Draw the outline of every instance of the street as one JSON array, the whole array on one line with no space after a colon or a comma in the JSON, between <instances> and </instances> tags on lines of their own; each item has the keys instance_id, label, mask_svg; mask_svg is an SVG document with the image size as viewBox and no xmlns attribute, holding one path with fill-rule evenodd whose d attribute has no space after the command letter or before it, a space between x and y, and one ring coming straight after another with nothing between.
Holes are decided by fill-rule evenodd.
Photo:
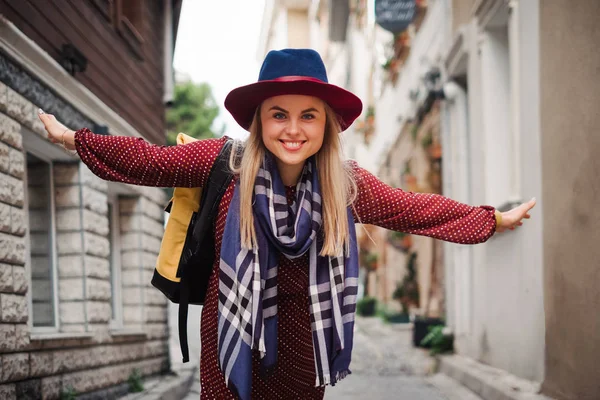
<instances>
[{"instance_id":1,"label":"street","mask_svg":"<svg viewBox=\"0 0 600 400\"><path fill-rule=\"evenodd\" d=\"M324 400L358 400L362 399L377 400L391 399L406 400L480 400L479 398L447 378L429 376L434 369L434 362L425 351L413 348L411 344L411 331L409 326L384 324L379 318L367 318L357 317L355 329L355 339L351 369L353 373L334 387L327 388ZM198 400L200 392L200 381L196 378L189 393L184 400ZM198 339L191 330L196 331L197 326L192 327L190 322L190 354L197 354ZM180 353L176 340L171 339L171 350L178 359ZM195 323L200 319L193 314L189 314ZM173 318L176 310L174 306L170 314Z\"/></svg>"},{"instance_id":2,"label":"street","mask_svg":"<svg viewBox=\"0 0 600 400\"><path fill-rule=\"evenodd\" d=\"M355 332L355 340L351 368L352 374L337 385L326 390L325 400L357 400L362 399L379 400L388 399L411 400L445 400L450 399L428 382L425 376L434 368L434 362L424 351L413 348L411 344L411 330L405 325L386 325L378 318L363 318L357 317Z\"/></svg>"}]
</instances>

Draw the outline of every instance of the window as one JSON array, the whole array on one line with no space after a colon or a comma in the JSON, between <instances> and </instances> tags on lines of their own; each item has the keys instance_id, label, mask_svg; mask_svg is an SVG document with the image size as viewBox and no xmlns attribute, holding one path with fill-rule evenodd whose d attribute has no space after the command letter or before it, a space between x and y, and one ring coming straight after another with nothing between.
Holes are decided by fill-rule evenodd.
<instances>
[{"instance_id":1,"label":"window","mask_svg":"<svg viewBox=\"0 0 600 400\"><path fill-rule=\"evenodd\" d=\"M113 0L91 0L92 2L100 12L106 19L108 22L112 22L112 16L114 12L114 4Z\"/></svg>"},{"instance_id":2,"label":"window","mask_svg":"<svg viewBox=\"0 0 600 400\"><path fill-rule=\"evenodd\" d=\"M115 24L119 33L123 38L129 48L139 59L143 59L142 52L142 46L144 42L141 32L143 32L144 20L144 0L116 0L115 5Z\"/></svg>"},{"instance_id":3,"label":"window","mask_svg":"<svg viewBox=\"0 0 600 400\"><path fill-rule=\"evenodd\" d=\"M110 268L111 298L111 307L112 311L111 320L111 328L120 330L123 326L123 320L122 315L123 311L121 289L121 262L120 233L120 228L118 200L117 196L113 195L109 195L108 200L109 236L110 252L109 256Z\"/></svg>"},{"instance_id":4,"label":"window","mask_svg":"<svg viewBox=\"0 0 600 400\"><path fill-rule=\"evenodd\" d=\"M97 10L106 20L110 24L114 27L125 42L127 46L137 58L142 59L142 47L144 42L142 34L144 30L144 14L147 6L153 6L155 0L147 5L144 0L90 0Z\"/></svg>"},{"instance_id":5,"label":"window","mask_svg":"<svg viewBox=\"0 0 600 400\"><path fill-rule=\"evenodd\" d=\"M51 328L57 328L57 293L55 237L52 166L51 161L40 158L32 153L26 152L27 172L26 176L28 219L28 227L29 263L31 274L32 327Z\"/></svg>"}]
</instances>

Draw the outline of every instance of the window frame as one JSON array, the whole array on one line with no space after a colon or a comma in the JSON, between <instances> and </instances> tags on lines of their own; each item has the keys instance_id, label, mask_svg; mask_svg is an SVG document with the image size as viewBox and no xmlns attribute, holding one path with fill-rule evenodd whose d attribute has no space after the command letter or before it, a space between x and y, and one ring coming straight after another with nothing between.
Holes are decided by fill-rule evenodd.
<instances>
[{"instance_id":1,"label":"window frame","mask_svg":"<svg viewBox=\"0 0 600 400\"><path fill-rule=\"evenodd\" d=\"M109 261L110 265L111 302L111 307L114 313L114 319L111 312L110 330L120 330L124 329L123 320L123 309L121 277L122 275L121 254L120 237L120 219L119 198L117 194L108 192L107 200L110 212L108 216L109 220L109 227L113 227L111 231L109 228L109 238L111 252Z\"/></svg>"},{"instance_id":2,"label":"window frame","mask_svg":"<svg viewBox=\"0 0 600 400\"><path fill-rule=\"evenodd\" d=\"M59 313L60 301L59 297L58 256L56 228L55 184L54 179L54 159L37 148L23 146L23 154L25 158L25 172L23 176L24 194L24 204L26 224L26 270L28 282L28 306L30 311L30 318L28 318L28 327L32 333L55 333L60 332L60 318ZM42 161L48 163L49 167L50 184L49 188L50 230L50 236L49 247L51 263L52 295L54 326L35 326L33 314L33 284L31 258L31 244L30 223L28 181L27 153L31 154Z\"/></svg>"},{"instance_id":3,"label":"window frame","mask_svg":"<svg viewBox=\"0 0 600 400\"><path fill-rule=\"evenodd\" d=\"M107 22L112 23L112 16L114 13L114 0L91 0L92 3L100 12Z\"/></svg>"},{"instance_id":4,"label":"window frame","mask_svg":"<svg viewBox=\"0 0 600 400\"><path fill-rule=\"evenodd\" d=\"M113 23L117 31L128 47L139 60L143 60L143 53L142 49L145 42L138 26L131 21L123 10L124 2L129 0L114 0L113 6L113 12L114 18ZM143 9L142 12L141 22L143 25ZM137 5L141 5L140 1Z\"/></svg>"}]
</instances>

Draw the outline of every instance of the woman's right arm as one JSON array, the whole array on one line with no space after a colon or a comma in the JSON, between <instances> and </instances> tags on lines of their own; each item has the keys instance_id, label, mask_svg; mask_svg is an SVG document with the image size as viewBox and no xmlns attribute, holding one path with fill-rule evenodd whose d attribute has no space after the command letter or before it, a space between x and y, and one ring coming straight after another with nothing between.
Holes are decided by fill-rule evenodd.
<instances>
[{"instance_id":1,"label":"woman's right arm","mask_svg":"<svg viewBox=\"0 0 600 400\"><path fill-rule=\"evenodd\" d=\"M165 187L200 187L206 184L211 169L217 157L227 138L209 139L201 140L184 145L168 146L160 146L151 144L140 138L116 136L97 135L85 128L74 133L74 142L78 155L91 171L102 179L138 185Z\"/></svg>"},{"instance_id":2,"label":"woman's right arm","mask_svg":"<svg viewBox=\"0 0 600 400\"><path fill-rule=\"evenodd\" d=\"M161 146L150 144L142 139L131 137L98 135L93 133L88 129L82 129L76 132L68 129L49 114L40 111L40 119L44 124L50 140L55 143L59 143L69 150L76 150L82 160L94 174L106 180L146 186L171 187L196 187L205 185L209 174L219 152L227 139L225 138L200 140L186 145L168 146Z\"/></svg>"}]
</instances>

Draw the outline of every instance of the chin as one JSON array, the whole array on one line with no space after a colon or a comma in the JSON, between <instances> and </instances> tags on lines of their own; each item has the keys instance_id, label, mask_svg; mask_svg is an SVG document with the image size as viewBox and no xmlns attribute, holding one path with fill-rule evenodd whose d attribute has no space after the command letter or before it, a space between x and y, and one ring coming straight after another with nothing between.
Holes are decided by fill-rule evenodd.
<instances>
[{"instance_id":1,"label":"chin","mask_svg":"<svg viewBox=\"0 0 600 400\"><path fill-rule=\"evenodd\" d=\"M291 166L303 165L305 162L309 157L277 157L283 164Z\"/></svg>"}]
</instances>

